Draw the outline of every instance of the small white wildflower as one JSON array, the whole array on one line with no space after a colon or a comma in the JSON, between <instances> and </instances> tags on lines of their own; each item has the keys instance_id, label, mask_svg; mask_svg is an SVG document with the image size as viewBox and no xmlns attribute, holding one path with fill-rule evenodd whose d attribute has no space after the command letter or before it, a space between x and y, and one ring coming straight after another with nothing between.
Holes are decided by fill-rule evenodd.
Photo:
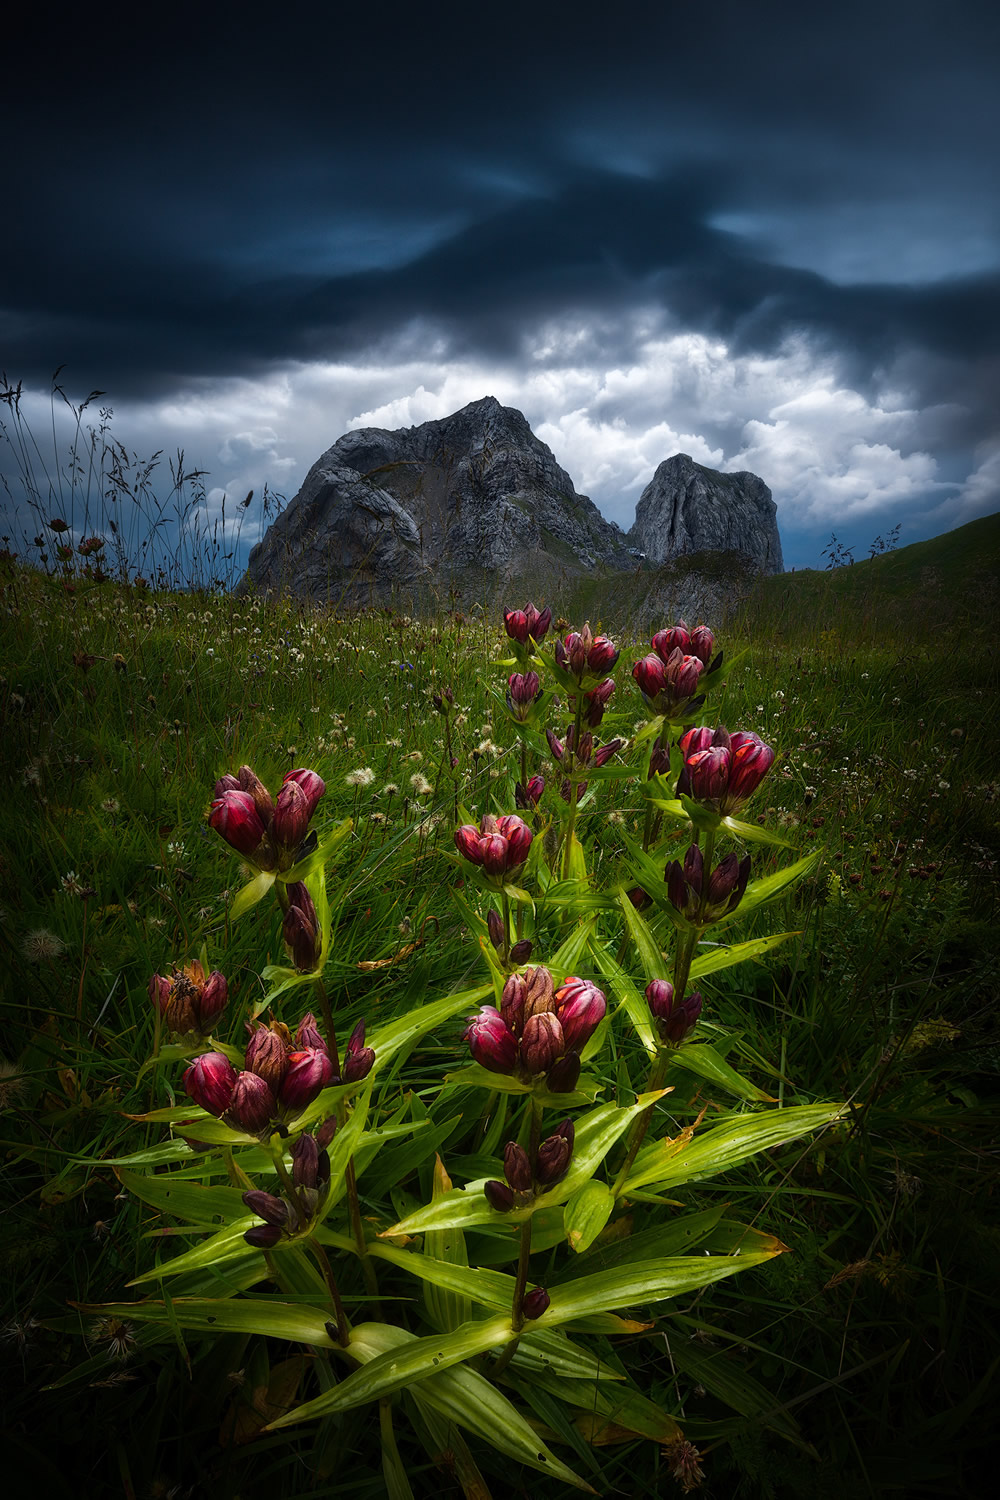
<instances>
[{"instance_id":1,"label":"small white wildflower","mask_svg":"<svg viewBox=\"0 0 1000 1500\"><path fill-rule=\"evenodd\" d=\"M106 814L110 816L116 815L120 810L120 801L112 796L103 800L101 804L101 810Z\"/></svg>"},{"instance_id":2,"label":"small white wildflower","mask_svg":"<svg viewBox=\"0 0 1000 1500\"><path fill-rule=\"evenodd\" d=\"M367 787L375 781L375 773L370 767L356 768L345 776L345 782L348 786L357 787Z\"/></svg>"},{"instance_id":3,"label":"small white wildflower","mask_svg":"<svg viewBox=\"0 0 1000 1500\"><path fill-rule=\"evenodd\" d=\"M61 877L61 884L63 891L67 894L72 895L81 896L84 890L84 885L75 871L71 870Z\"/></svg>"},{"instance_id":4,"label":"small white wildflower","mask_svg":"<svg viewBox=\"0 0 1000 1500\"><path fill-rule=\"evenodd\" d=\"M387 782L383 788L383 795L391 797L397 794L400 790L399 785L393 782Z\"/></svg>"}]
</instances>

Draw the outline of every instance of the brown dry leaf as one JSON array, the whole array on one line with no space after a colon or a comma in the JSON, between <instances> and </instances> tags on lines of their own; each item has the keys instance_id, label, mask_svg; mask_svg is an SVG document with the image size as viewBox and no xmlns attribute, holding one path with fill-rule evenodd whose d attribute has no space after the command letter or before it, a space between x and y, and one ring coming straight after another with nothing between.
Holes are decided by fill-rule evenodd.
<instances>
[{"instance_id":1,"label":"brown dry leaf","mask_svg":"<svg viewBox=\"0 0 1000 1500\"><path fill-rule=\"evenodd\" d=\"M248 1399L245 1391L236 1394L220 1425L219 1442L222 1447L243 1445L254 1440L264 1426L289 1410L294 1405L307 1363L307 1356L299 1354L279 1363L271 1369L268 1385L255 1387Z\"/></svg>"}]
</instances>

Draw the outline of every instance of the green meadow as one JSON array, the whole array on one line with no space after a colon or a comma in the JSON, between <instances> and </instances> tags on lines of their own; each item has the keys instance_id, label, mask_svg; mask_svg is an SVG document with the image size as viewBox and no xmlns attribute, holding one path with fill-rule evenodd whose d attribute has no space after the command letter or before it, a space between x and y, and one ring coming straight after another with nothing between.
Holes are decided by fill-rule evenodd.
<instances>
[{"instance_id":1,"label":"green meadow","mask_svg":"<svg viewBox=\"0 0 1000 1500\"><path fill-rule=\"evenodd\" d=\"M725 664L699 722L757 733L778 755L740 817L780 843L735 838L759 883L811 855L802 877L703 942L702 955L779 933L740 962L699 970L703 1009L691 1042L710 1049L714 1077L672 1065L655 1116L680 1143L758 1116L831 1105L825 1124L620 1196L606 1224L574 1249L568 1214L531 1240L531 1279L552 1293L626 1265L630 1238L653 1266L677 1223L705 1215L703 1254L757 1247L738 1274L645 1297L631 1282L613 1312L564 1324L583 1351L572 1378L534 1369L524 1350L491 1368L481 1339L457 1367L504 1400L475 1424L417 1400L424 1371L355 1405L335 1398L358 1373L277 1310L315 1305L315 1280L204 1265L174 1292L156 1270L219 1231L221 1195L198 1223L140 1187L140 1172L229 1195L179 1128L186 1060L158 1023L149 979L198 958L227 975L230 1003L216 1036L241 1049L248 1017L274 1014L292 1027L315 1002L308 984L272 996L286 958L280 910L269 899L234 917L234 897L253 874L207 823L215 781L247 764L273 789L292 768L311 767L327 784L313 821L320 838L342 829L325 876L330 920L321 981L341 1046L362 1017L377 1051L408 1017L441 1001L441 1017L397 1048L364 1096L370 1157L357 1155L361 1236L384 1246L374 1293L342 1203L331 1211L329 1243L348 1319L457 1338L488 1315L458 1280L425 1288L399 1260L416 1250L449 1260L444 1228L379 1237L448 1190L501 1174L504 1140L521 1129L518 1097L454 1081L471 1059L462 1031L498 976L483 922L491 898L454 846L458 824L513 812L523 774L547 778L510 934L531 937L531 964L554 962L602 986L610 1017L584 1061L594 1092L566 1112L636 1107L649 1065L634 1007L677 941L665 906L630 919L621 895L646 870L684 857L692 825L644 802L640 736L649 715L630 674L664 620L593 585L565 584L548 598L560 637L589 621L621 650L600 737L625 742L575 809L579 862L560 897L551 875L566 808L542 732L518 740L504 701L512 653L499 610L467 607L418 618L387 608L346 615L304 604L100 580L78 560L0 563L0 976L0 1090L4 1213L0 1218L7 1462L49 1495L250 1497L621 1494L755 1497L982 1496L1000 1393L997 946L1000 786L996 621L1000 518L988 517L938 539L836 569L765 579L711 626ZM472 1226L453 1262L509 1278L518 1253L515 1232ZM241 1298L250 1287L276 1311L217 1331L185 1318L185 1297ZM621 1157L615 1141L593 1175L606 1195ZM534 1437L576 1478L528 1461ZM317 1419L273 1424L323 1395ZM158 1297L157 1322L122 1306ZM565 707L547 704L547 724L565 733Z\"/></svg>"}]
</instances>

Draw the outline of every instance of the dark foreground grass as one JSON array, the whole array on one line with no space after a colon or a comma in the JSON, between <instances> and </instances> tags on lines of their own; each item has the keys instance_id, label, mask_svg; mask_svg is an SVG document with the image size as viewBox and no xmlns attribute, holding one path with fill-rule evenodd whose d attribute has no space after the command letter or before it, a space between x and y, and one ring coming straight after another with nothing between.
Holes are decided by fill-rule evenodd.
<instances>
[{"instance_id":1,"label":"dark foreground grass","mask_svg":"<svg viewBox=\"0 0 1000 1500\"><path fill-rule=\"evenodd\" d=\"M497 619L451 615L423 623L384 612L341 618L292 605L62 580L9 565L2 579L0 962L5 1215L0 1222L8 1461L52 1495L382 1496L385 1484L365 1412L343 1419L332 1469L307 1429L236 1442L233 1428L266 1367L252 1341L136 1343L129 1327L72 1313L69 1303L116 1300L163 1243L143 1237L159 1223L100 1162L163 1137L126 1116L172 1101L179 1070L140 1071L153 1046L148 977L205 949L249 1009L261 996L260 969L282 956L279 922L268 908L232 926L226 896L240 883L235 862L204 821L214 779L248 761L272 785L292 766L313 765L327 781L323 824L352 816L354 835L335 872L336 943L326 982L345 1032L362 1013L374 1021L481 980L481 960L449 892L459 878L451 843L458 801L477 814L509 810L519 770L496 703L506 645ZM658 1327L613 1351L701 1448L707 1495L757 1497L983 1495L998 1395L1000 1231L996 1218L998 761L997 668L979 612L956 600L953 634L914 619L912 566L881 616L820 574L774 580L720 639L734 665L718 715L775 743L783 757L752 805L801 852L822 847L822 865L774 923L802 934L767 957L706 981L706 1023L733 1063L785 1104L828 1098L851 1104L845 1125L677 1194L687 1208L730 1205L734 1216L782 1239L790 1253L686 1300ZM658 1445L623 1432L595 1449L559 1426L554 1402L548 1439L601 1493L680 1494ZM625 834L641 833L642 810L632 783L608 782L580 822L599 888ZM425 1102L460 1055L458 1025L437 1033L407 1061L402 1086ZM430 1459L400 1438L414 1494L462 1494L454 1453ZM495 1496L566 1491L481 1449L475 1453ZM610 732L630 735L644 714L627 673L648 642L616 642L623 647ZM428 699L446 685L456 693L452 767ZM423 1199L430 1188L423 1168L397 1188ZM109 1352L80 1380L72 1369ZM602 913L615 948L622 930Z\"/></svg>"}]
</instances>

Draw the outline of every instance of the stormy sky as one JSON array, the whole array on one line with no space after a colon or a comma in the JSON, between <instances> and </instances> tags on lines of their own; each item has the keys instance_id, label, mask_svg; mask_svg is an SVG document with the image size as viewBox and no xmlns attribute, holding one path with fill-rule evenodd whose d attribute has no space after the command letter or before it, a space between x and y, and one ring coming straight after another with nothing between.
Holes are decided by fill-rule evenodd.
<instances>
[{"instance_id":1,"label":"stormy sky","mask_svg":"<svg viewBox=\"0 0 1000 1500\"><path fill-rule=\"evenodd\" d=\"M773 490L787 566L819 566L831 532L860 555L898 523L903 544L1000 509L1000 7L982 0L844 0L835 7L777 3L562 5L311 6L289 0L260 24L230 5L172 6L130 30L95 12L64 20L37 6L8 26L5 229L0 238L0 368L23 385L22 414L51 442L48 391L56 367L68 396L106 392L87 412L113 407L112 431L130 452L176 451L207 472L206 516L265 483L291 497L319 454L349 427L412 425L489 394L519 409L605 516L627 528L655 465L679 450L714 468L757 472ZM11 489L4 530L17 526L18 491L9 446L0 456Z\"/></svg>"}]
</instances>

